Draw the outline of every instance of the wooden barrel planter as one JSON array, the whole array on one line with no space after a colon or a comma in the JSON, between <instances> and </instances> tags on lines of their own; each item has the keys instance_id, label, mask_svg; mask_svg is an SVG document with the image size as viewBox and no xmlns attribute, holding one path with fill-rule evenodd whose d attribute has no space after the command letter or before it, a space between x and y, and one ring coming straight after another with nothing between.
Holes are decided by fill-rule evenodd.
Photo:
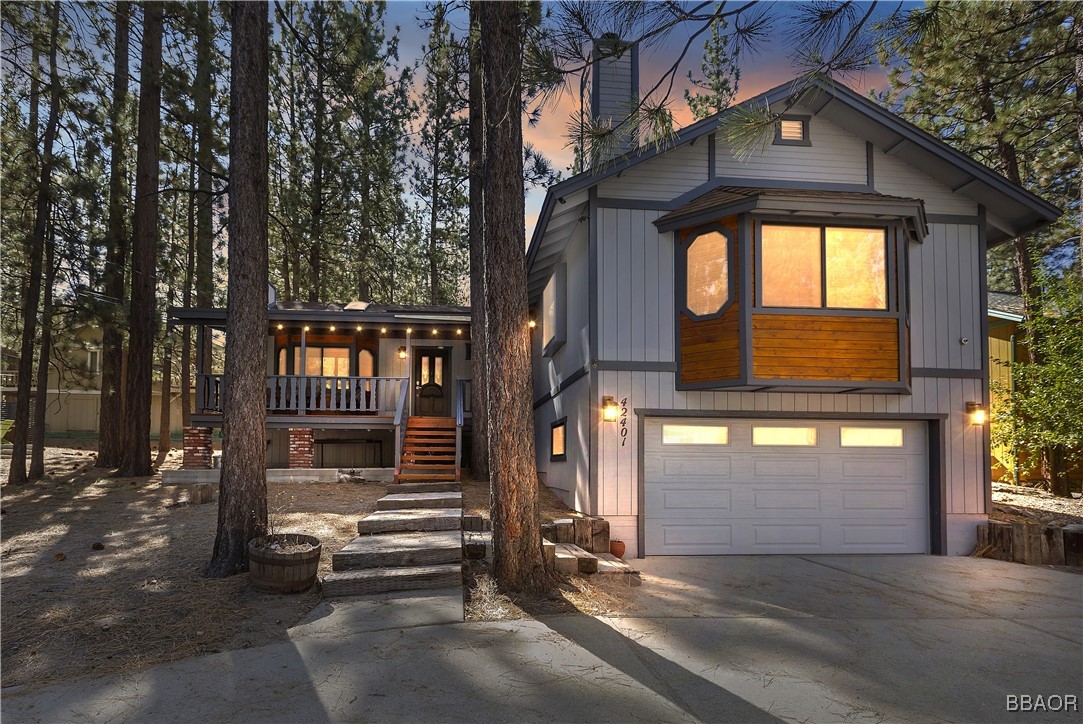
<instances>
[{"instance_id":1,"label":"wooden barrel planter","mask_svg":"<svg viewBox=\"0 0 1083 724\"><path fill-rule=\"evenodd\" d=\"M310 587L316 580L322 549L319 539L308 535L287 533L265 536L254 539L248 545L250 580L254 589L262 592L283 593L300 592ZM299 546L307 544L312 548L305 550L288 550L292 546ZM284 551L268 547L276 543L287 547Z\"/></svg>"}]
</instances>

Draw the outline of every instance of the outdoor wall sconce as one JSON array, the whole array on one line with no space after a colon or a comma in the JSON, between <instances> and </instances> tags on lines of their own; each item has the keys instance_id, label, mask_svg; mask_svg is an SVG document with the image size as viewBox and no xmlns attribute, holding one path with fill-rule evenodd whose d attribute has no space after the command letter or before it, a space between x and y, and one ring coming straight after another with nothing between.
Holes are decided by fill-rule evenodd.
<instances>
[{"instance_id":1,"label":"outdoor wall sconce","mask_svg":"<svg viewBox=\"0 0 1083 724\"><path fill-rule=\"evenodd\" d=\"M980 426L985 424L987 420L987 409L979 402L966 402L966 410L971 424Z\"/></svg>"},{"instance_id":2,"label":"outdoor wall sconce","mask_svg":"<svg viewBox=\"0 0 1083 724\"><path fill-rule=\"evenodd\" d=\"M303 331L306 332L310 331L310 327L306 325L306 326L303 327Z\"/></svg>"},{"instance_id":3,"label":"outdoor wall sconce","mask_svg":"<svg viewBox=\"0 0 1083 724\"><path fill-rule=\"evenodd\" d=\"M435 336L437 335L438 331L438 330L434 328L432 331L432 335Z\"/></svg>"},{"instance_id":4,"label":"outdoor wall sconce","mask_svg":"<svg viewBox=\"0 0 1083 724\"><path fill-rule=\"evenodd\" d=\"M405 360L407 357L407 349L404 345L398 348L398 355L399 359Z\"/></svg>"},{"instance_id":5,"label":"outdoor wall sconce","mask_svg":"<svg viewBox=\"0 0 1083 724\"><path fill-rule=\"evenodd\" d=\"M610 396L604 396L602 404L603 421L614 422L619 419L620 409L614 397Z\"/></svg>"},{"instance_id":6,"label":"outdoor wall sconce","mask_svg":"<svg viewBox=\"0 0 1083 724\"><path fill-rule=\"evenodd\" d=\"M459 335L463 334L462 333L462 329L460 328L456 330L456 334Z\"/></svg>"},{"instance_id":7,"label":"outdoor wall sconce","mask_svg":"<svg viewBox=\"0 0 1083 724\"><path fill-rule=\"evenodd\" d=\"M530 319L528 323L528 327L531 329L535 329L537 327L537 323L534 319Z\"/></svg>"}]
</instances>

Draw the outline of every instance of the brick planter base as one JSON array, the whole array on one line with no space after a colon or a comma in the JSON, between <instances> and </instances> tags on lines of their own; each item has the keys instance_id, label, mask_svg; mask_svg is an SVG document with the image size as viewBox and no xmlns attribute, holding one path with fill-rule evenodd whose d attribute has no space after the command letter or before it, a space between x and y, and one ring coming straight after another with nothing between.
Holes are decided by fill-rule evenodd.
<instances>
[{"instance_id":1,"label":"brick planter base","mask_svg":"<svg viewBox=\"0 0 1083 724\"><path fill-rule=\"evenodd\" d=\"M182 469L211 469L213 452L211 440L211 428L201 427L185 427L183 431L183 452Z\"/></svg>"},{"instance_id":2,"label":"brick planter base","mask_svg":"<svg viewBox=\"0 0 1083 724\"><path fill-rule=\"evenodd\" d=\"M313 430L306 428L289 428L289 468L314 468L314 437Z\"/></svg>"}]
</instances>

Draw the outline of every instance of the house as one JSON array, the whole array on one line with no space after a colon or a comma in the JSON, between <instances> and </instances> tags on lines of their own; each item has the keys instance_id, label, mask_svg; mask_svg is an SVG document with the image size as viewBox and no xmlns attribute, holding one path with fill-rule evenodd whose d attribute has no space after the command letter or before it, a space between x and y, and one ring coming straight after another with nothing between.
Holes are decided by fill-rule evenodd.
<instances>
[{"instance_id":1,"label":"house","mask_svg":"<svg viewBox=\"0 0 1083 724\"><path fill-rule=\"evenodd\" d=\"M1014 390L1014 377L1011 364L1028 361L1022 327L1025 312L1023 298L1019 294L989 291L987 295L988 303L988 333L989 373L991 404L995 409L998 396L1003 395L1003 390ZM1011 449L993 445L991 449L991 475L993 480L1002 480L1017 483L1040 479L1040 471L1024 472L1025 455L1018 458ZM1083 464L1077 463L1069 467L1069 478L1074 481L1083 480ZM996 420L991 420L991 425L995 430Z\"/></svg>"},{"instance_id":2,"label":"house","mask_svg":"<svg viewBox=\"0 0 1083 724\"><path fill-rule=\"evenodd\" d=\"M984 413L989 405L985 250L1057 219L1060 210L850 90L827 79L815 81L787 108L793 85L782 85L746 102L783 113L767 151L741 161L726 139L726 112L686 127L664 148L640 148L549 188L527 252L529 296L535 320L533 356L537 465L543 480L571 506L605 517L632 553L643 555L870 553L969 554L991 507L989 432ZM592 74L604 86L592 88L596 113L615 115L635 89L636 60L634 52L599 61Z\"/></svg>"},{"instance_id":3,"label":"house","mask_svg":"<svg viewBox=\"0 0 1083 724\"><path fill-rule=\"evenodd\" d=\"M54 333L54 344L51 355L54 362L50 367L46 406L45 433L49 438L96 438L98 430L101 395L102 328L94 324L83 324L70 329L61 329ZM13 419L17 393L18 371L18 355L5 352L3 370L0 374L0 400L3 408L2 419ZM159 430L161 403L161 382L156 380L152 390L151 409L151 437L156 440ZM170 425L171 433L179 435L183 428L179 389L175 388L171 392ZM36 383L31 392L32 400L38 393ZM32 420L35 413L32 401L30 414Z\"/></svg>"},{"instance_id":4,"label":"house","mask_svg":"<svg viewBox=\"0 0 1083 724\"><path fill-rule=\"evenodd\" d=\"M470 434L470 312L466 307L391 305L355 302L344 304L278 301L271 290L268 307L267 354L267 463L270 468L393 468L400 477L457 478L464 433ZM185 468L210 467L210 432L222 426L222 403L228 387L220 368L201 351L212 334L225 334L226 309L174 308L169 311L172 325L192 325L196 331L196 394L190 428L185 429Z\"/></svg>"}]
</instances>

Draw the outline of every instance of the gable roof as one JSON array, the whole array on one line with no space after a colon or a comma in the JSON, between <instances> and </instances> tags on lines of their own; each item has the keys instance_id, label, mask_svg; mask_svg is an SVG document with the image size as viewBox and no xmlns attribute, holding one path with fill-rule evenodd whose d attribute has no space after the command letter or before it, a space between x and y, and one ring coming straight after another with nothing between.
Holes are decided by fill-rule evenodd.
<instances>
[{"instance_id":1,"label":"gable roof","mask_svg":"<svg viewBox=\"0 0 1083 724\"><path fill-rule=\"evenodd\" d=\"M799 89L794 81L786 82L745 101L737 106L678 130L672 142L663 148L645 147L600 168L584 172L549 187L527 251L528 276L543 276L534 267L540 243L556 204L571 195L682 145L718 130L735 108L778 103L799 91L801 103L810 106L817 115L870 142L889 155L895 156L945 183L947 187L987 207L988 241L991 245L1046 225L1060 216L1060 209L926 132L843 85L828 78L813 78Z\"/></svg>"}]
</instances>

